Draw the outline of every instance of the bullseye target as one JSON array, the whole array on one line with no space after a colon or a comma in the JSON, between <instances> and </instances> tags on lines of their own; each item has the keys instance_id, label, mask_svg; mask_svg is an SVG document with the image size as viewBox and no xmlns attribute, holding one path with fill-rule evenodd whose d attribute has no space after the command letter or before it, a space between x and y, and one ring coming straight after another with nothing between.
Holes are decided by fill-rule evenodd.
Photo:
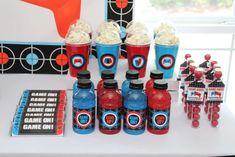
<instances>
[{"instance_id":1,"label":"bullseye target","mask_svg":"<svg viewBox=\"0 0 235 157\"><path fill-rule=\"evenodd\" d=\"M12 50L9 48L5 46L1 45L0 48L0 68L2 72L6 71L10 69L14 66L15 60L15 56Z\"/></svg>"},{"instance_id":2,"label":"bullseye target","mask_svg":"<svg viewBox=\"0 0 235 157\"><path fill-rule=\"evenodd\" d=\"M134 2L130 2L127 0L109 0L109 6L113 13L114 13L121 16L129 14L133 9L133 5L129 3L133 3Z\"/></svg>"},{"instance_id":3,"label":"bullseye target","mask_svg":"<svg viewBox=\"0 0 235 157\"><path fill-rule=\"evenodd\" d=\"M68 71L69 66L68 63L68 58L66 54L65 53L66 49L63 47L61 47L56 49L51 53L50 58L50 64L51 66L55 71L63 73Z\"/></svg>"},{"instance_id":4,"label":"bullseye target","mask_svg":"<svg viewBox=\"0 0 235 157\"><path fill-rule=\"evenodd\" d=\"M111 19L118 23L120 25L121 31L121 36L123 43L126 37L126 27L129 22L132 21L133 15L133 7L134 3L133 0L109 0L107 1L108 5L107 4L108 8L107 9L108 15L107 19ZM121 49L121 53L122 57L127 58L127 56L125 44L122 44Z\"/></svg>"},{"instance_id":5,"label":"bullseye target","mask_svg":"<svg viewBox=\"0 0 235 157\"><path fill-rule=\"evenodd\" d=\"M43 66L45 61L45 58L43 52L39 49L35 47L34 47L31 46L26 48L21 52L20 57L20 63L24 69L28 71L33 72L40 70Z\"/></svg>"},{"instance_id":6,"label":"bullseye target","mask_svg":"<svg viewBox=\"0 0 235 157\"><path fill-rule=\"evenodd\" d=\"M63 44L48 45L44 44L26 43L18 43L14 44L2 43L0 45L0 73L21 73L44 74L67 74L68 68L68 59L67 57L65 48Z\"/></svg>"}]
</instances>

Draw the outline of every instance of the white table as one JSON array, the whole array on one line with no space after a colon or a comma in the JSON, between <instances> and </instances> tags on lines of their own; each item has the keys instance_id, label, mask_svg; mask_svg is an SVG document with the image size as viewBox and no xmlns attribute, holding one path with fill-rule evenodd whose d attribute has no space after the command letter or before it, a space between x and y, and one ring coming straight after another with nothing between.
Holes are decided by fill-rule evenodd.
<instances>
[{"instance_id":1,"label":"white table","mask_svg":"<svg viewBox=\"0 0 235 157\"><path fill-rule=\"evenodd\" d=\"M116 135L105 135L100 133L96 127L95 132L89 135L79 135L74 133L72 129L72 120L71 89L74 79L68 76L38 75L0 75L0 103L1 107L0 112L0 156L13 156L24 157L33 155L38 156L46 155L47 156L54 156L58 157L63 156L103 156L101 157L110 156L154 156L158 155L175 156L192 156L199 155L203 156L226 155L230 155L235 154L235 118L226 107L222 107L220 123L218 128L212 128L209 123L205 114L201 113L201 124L199 128L195 129L191 127L191 121L189 121L183 111L183 105L173 102L172 107L170 125L170 130L168 134L160 136L152 135L146 131L143 135L136 136L126 135L123 131ZM67 89L68 102L66 112L67 115L65 121L65 133L63 137L43 136L11 137L10 134L11 123L20 97L24 89ZM98 71L94 71L92 79L96 83L99 78L98 75ZM118 75L118 80L124 79L124 73Z\"/></svg>"}]
</instances>

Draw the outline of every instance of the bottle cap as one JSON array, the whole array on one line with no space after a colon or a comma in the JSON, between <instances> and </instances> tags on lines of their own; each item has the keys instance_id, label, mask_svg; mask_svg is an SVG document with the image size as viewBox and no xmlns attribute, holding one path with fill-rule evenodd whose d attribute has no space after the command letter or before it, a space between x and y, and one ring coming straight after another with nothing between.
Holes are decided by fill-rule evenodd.
<instances>
[{"instance_id":1,"label":"bottle cap","mask_svg":"<svg viewBox=\"0 0 235 157\"><path fill-rule=\"evenodd\" d=\"M150 78L155 79L163 79L163 72L162 72L159 70L152 70L150 73Z\"/></svg>"},{"instance_id":2,"label":"bottle cap","mask_svg":"<svg viewBox=\"0 0 235 157\"><path fill-rule=\"evenodd\" d=\"M143 89L144 87L144 85L142 81L138 80L132 80L130 83L130 84L129 88L132 89Z\"/></svg>"},{"instance_id":3,"label":"bottle cap","mask_svg":"<svg viewBox=\"0 0 235 157\"><path fill-rule=\"evenodd\" d=\"M138 79L139 77L139 72L135 70L128 70L126 73L126 79Z\"/></svg>"},{"instance_id":4,"label":"bottle cap","mask_svg":"<svg viewBox=\"0 0 235 157\"><path fill-rule=\"evenodd\" d=\"M78 88L85 89L87 89L91 88L91 81L88 79L79 79L78 82Z\"/></svg>"},{"instance_id":5,"label":"bottle cap","mask_svg":"<svg viewBox=\"0 0 235 157\"><path fill-rule=\"evenodd\" d=\"M155 80L154 83L154 87L155 89L166 90L168 87L168 83L164 80Z\"/></svg>"},{"instance_id":6,"label":"bottle cap","mask_svg":"<svg viewBox=\"0 0 235 157\"><path fill-rule=\"evenodd\" d=\"M104 70L103 72L102 70L101 77L103 80L108 79L114 79L115 75L111 70Z\"/></svg>"},{"instance_id":7,"label":"bottle cap","mask_svg":"<svg viewBox=\"0 0 235 157\"><path fill-rule=\"evenodd\" d=\"M107 79L105 80L104 81L104 88L109 89L114 89L118 88L118 84L116 80L111 79Z\"/></svg>"},{"instance_id":8,"label":"bottle cap","mask_svg":"<svg viewBox=\"0 0 235 157\"><path fill-rule=\"evenodd\" d=\"M91 77L90 71L86 70L84 70L77 73L77 79L90 79Z\"/></svg>"}]
</instances>

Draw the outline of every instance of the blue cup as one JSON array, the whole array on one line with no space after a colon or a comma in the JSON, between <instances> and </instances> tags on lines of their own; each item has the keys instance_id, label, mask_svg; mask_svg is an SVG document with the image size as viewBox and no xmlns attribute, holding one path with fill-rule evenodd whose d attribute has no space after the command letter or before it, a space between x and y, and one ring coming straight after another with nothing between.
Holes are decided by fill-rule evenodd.
<instances>
[{"instance_id":1,"label":"blue cup","mask_svg":"<svg viewBox=\"0 0 235 157\"><path fill-rule=\"evenodd\" d=\"M115 75L116 73L118 63L120 48L120 43L116 44L102 44L96 43L96 47L98 62L100 75L102 71L107 70L111 70Z\"/></svg>"},{"instance_id":2,"label":"blue cup","mask_svg":"<svg viewBox=\"0 0 235 157\"><path fill-rule=\"evenodd\" d=\"M175 63L177 56L179 45L165 45L155 44L155 53L156 57L155 62L157 69L162 71L164 75L164 78L172 78L173 76L174 71Z\"/></svg>"}]
</instances>

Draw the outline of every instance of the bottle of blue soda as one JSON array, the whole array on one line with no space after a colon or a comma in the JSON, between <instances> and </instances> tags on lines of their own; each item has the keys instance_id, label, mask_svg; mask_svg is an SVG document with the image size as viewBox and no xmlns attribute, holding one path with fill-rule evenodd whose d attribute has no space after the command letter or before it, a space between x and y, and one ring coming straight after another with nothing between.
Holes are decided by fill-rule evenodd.
<instances>
[{"instance_id":1,"label":"bottle of blue soda","mask_svg":"<svg viewBox=\"0 0 235 157\"><path fill-rule=\"evenodd\" d=\"M77 73L77 79L73 85L73 94L74 92L75 94L78 89L77 84L78 86L78 80L81 79L90 79L91 77L90 71L86 70L84 70ZM94 91L94 84L92 83L91 89Z\"/></svg>"},{"instance_id":2,"label":"bottle of blue soda","mask_svg":"<svg viewBox=\"0 0 235 157\"><path fill-rule=\"evenodd\" d=\"M130 89L124 99L124 120L123 127L125 132L132 135L138 135L144 133L146 124L146 115L147 101L147 97L144 91L143 90L144 85L142 81L138 80L132 80L130 83Z\"/></svg>"},{"instance_id":3,"label":"bottle of blue soda","mask_svg":"<svg viewBox=\"0 0 235 157\"><path fill-rule=\"evenodd\" d=\"M96 99L94 91L91 89L92 85L92 83L90 80L86 79L79 79L77 85L78 83L78 89L75 94L74 92L73 99L73 128L74 132L81 134L88 134L93 132L95 127L95 99Z\"/></svg>"},{"instance_id":4,"label":"bottle of blue soda","mask_svg":"<svg viewBox=\"0 0 235 157\"><path fill-rule=\"evenodd\" d=\"M126 73L126 79L122 84L122 95L124 98L127 94L129 90L129 87L131 80L137 80L139 77L139 72L135 70L128 70Z\"/></svg>"},{"instance_id":5,"label":"bottle of blue soda","mask_svg":"<svg viewBox=\"0 0 235 157\"><path fill-rule=\"evenodd\" d=\"M132 80L136 80L139 79L139 72L135 70L128 70L126 73L126 79L122 84L121 92L123 100L124 100L125 95L126 96L130 89L129 87L130 83ZM122 118L123 118L124 110L125 109L121 109ZM122 102L124 103L124 101ZM124 104L122 105L124 106Z\"/></svg>"}]
</instances>

